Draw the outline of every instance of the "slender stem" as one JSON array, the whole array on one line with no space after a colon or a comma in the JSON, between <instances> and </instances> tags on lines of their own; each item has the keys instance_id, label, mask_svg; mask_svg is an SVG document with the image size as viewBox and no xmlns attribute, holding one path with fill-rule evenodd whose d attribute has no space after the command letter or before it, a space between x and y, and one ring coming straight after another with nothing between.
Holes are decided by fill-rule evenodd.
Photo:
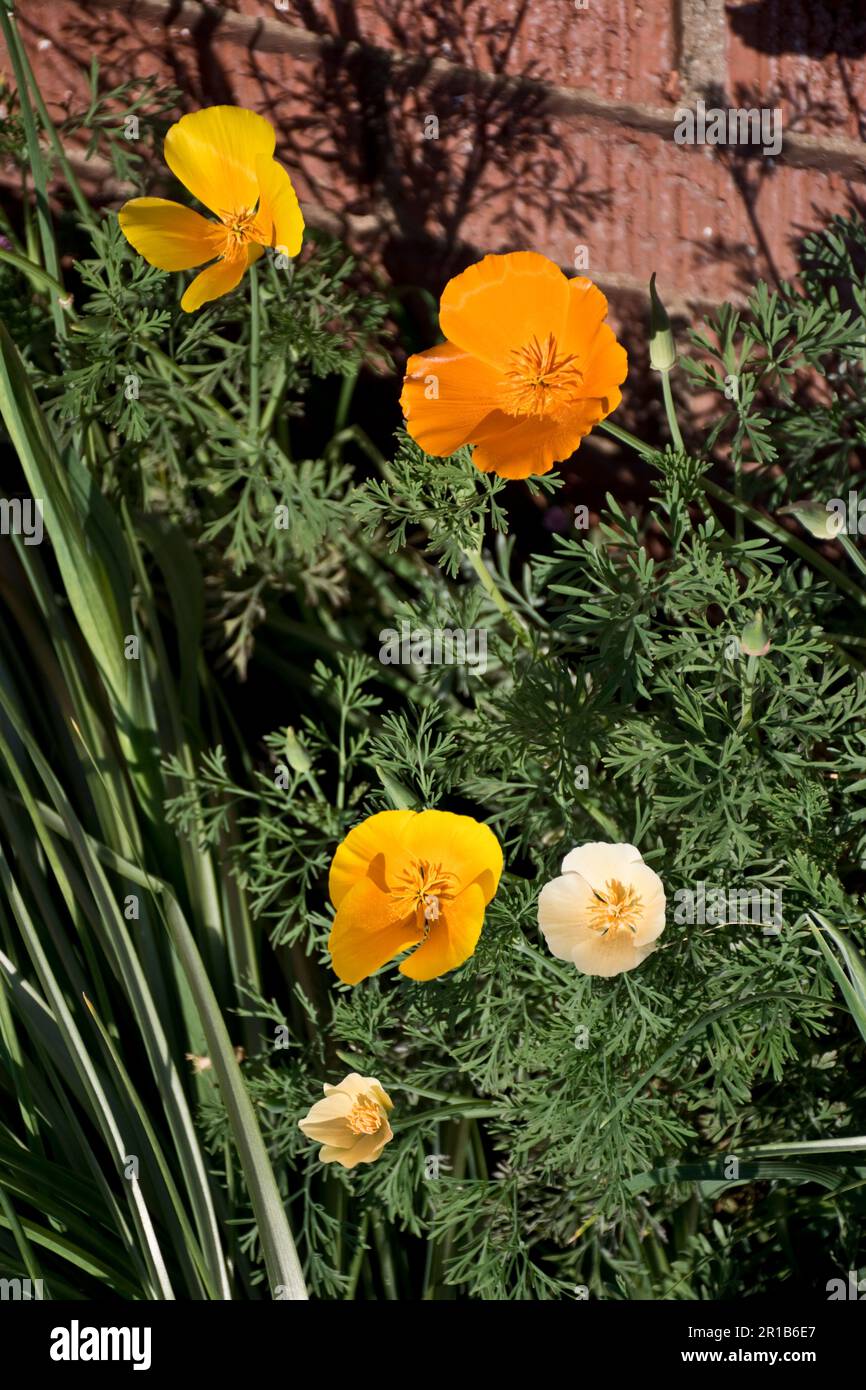
<instances>
[{"instance_id":1,"label":"slender stem","mask_svg":"<svg viewBox=\"0 0 866 1390\"><path fill-rule=\"evenodd\" d=\"M480 550L465 549L464 553L485 591L523 644L529 648L531 642L527 630L501 592L486 565Z\"/></svg>"},{"instance_id":2,"label":"slender stem","mask_svg":"<svg viewBox=\"0 0 866 1390\"><path fill-rule=\"evenodd\" d=\"M662 385L665 408L669 426L675 447L679 452L684 452L684 444L677 418L670 382L670 372L665 370L662 374Z\"/></svg>"},{"instance_id":3,"label":"slender stem","mask_svg":"<svg viewBox=\"0 0 866 1390\"><path fill-rule=\"evenodd\" d=\"M249 432L254 436L258 433L260 416L260 312L258 268L254 263L249 269L250 281L250 354L249 361L250 383L249 410Z\"/></svg>"},{"instance_id":4,"label":"slender stem","mask_svg":"<svg viewBox=\"0 0 866 1390\"><path fill-rule=\"evenodd\" d=\"M771 537L795 552L807 563L817 569L834 584L861 606L866 607L866 594L845 573L774 520L705 477L702 481L703 492L733 509L735 513L739 510L745 519ZM630 432L604 420L599 426L614 437L633 448L644 457L652 456L657 450L645 444Z\"/></svg>"},{"instance_id":5,"label":"slender stem","mask_svg":"<svg viewBox=\"0 0 866 1390\"><path fill-rule=\"evenodd\" d=\"M380 1270L386 1301L399 1301L391 1249L390 1248L381 1215L378 1210L374 1208L372 1214L372 1220L373 1232L379 1258Z\"/></svg>"},{"instance_id":6,"label":"slender stem","mask_svg":"<svg viewBox=\"0 0 866 1390\"><path fill-rule=\"evenodd\" d=\"M843 532L839 534L838 539L846 553L862 574L866 575L866 560L851 538L849 534Z\"/></svg>"},{"instance_id":7,"label":"slender stem","mask_svg":"<svg viewBox=\"0 0 866 1390\"><path fill-rule=\"evenodd\" d=\"M358 1234L358 1240L349 1273L347 1292L345 1296L346 1300L354 1300L361 1272L362 1265L367 1251L365 1243L369 1218L368 1213L364 1212Z\"/></svg>"},{"instance_id":8,"label":"slender stem","mask_svg":"<svg viewBox=\"0 0 866 1390\"><path fill-rule=\"evenodd\" d=\"M599 422L598 427L617 439L633 448L644 457L648 457L657 454L658 450L652 446L646 444L631 432L607 420Z\"/></svg>"},{"instance_id":9,"label":"slender stem","mask_svg":"<svg viewBox=\"0 0 866 1390\"><path fill-rule=\"evenodd\" d=\"M818 570L835 585L861 606L866 607L866 593L840 569L818 552L787 530L777 522L743 501L738 502L731 493L704 477L702 484L705 492L735 511L739 508L744 518L773 538L793 551L808 564Z\"/></svg>"}]
</instances>

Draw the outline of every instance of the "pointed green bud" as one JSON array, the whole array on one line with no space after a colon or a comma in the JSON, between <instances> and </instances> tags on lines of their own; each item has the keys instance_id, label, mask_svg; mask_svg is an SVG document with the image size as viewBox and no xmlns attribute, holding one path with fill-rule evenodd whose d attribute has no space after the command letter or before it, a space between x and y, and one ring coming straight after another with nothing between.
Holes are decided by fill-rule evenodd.
<instances>
[{"instance_id":1,"label":"pointed green bud","mask_svg":"<svg viewBox=\"0 0 866 1390\"><path fill-rule=\"evenodd\" d=\"M285 746L285 754L286 760L294 771L300 774L308 772L311 767L311 761L306 749L300 741L292 728L288 727L286 731Z\"/></svg>"},{"instance_id":2,"label":"pointed green bud","mask_svg":"<svg viewBox=\"0 0 866 1390\"><path fill-rule=\"evenodd\" d=\"M779 515L793 515L808 532L816 539L824 541L833 540L840 532L845 517L840 518L837 510L813 500L805 500L779 508Z\"/></svg>"},{"instance_id":3,"label":"pointed green bud","mask_svg":"<svg viewBox=\"0 0 866 1390\"><path fill-rule=\"evenodd\" d=\"M649 288L651 305L650 322L650 338L649 351L651 368L661 372L668 372L676 365L677 356L673 333L667 313L656 291L655 284L657 273L653 272Z\"/></svg>"}]
</instances>

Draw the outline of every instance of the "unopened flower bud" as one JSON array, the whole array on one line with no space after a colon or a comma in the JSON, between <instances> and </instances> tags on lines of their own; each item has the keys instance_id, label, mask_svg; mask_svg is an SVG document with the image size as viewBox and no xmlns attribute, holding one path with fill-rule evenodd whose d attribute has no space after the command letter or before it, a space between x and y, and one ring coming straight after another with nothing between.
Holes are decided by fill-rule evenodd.
<instances>
[{"instance_id":1,"label":"unopened flower bud","mask_svg":"<svg viewBox=\"0 0 866 1390\"><path fill-rule=\"evenodd\" d=\"M650 281L650 299L651 303L650 324L650 341L649 346L650 364L653 369L663 372L668 372L676 365L677 356L673 333L667 313L657 294L655 286L656 275L654 271Z\"/></svg>"}]
</instances>

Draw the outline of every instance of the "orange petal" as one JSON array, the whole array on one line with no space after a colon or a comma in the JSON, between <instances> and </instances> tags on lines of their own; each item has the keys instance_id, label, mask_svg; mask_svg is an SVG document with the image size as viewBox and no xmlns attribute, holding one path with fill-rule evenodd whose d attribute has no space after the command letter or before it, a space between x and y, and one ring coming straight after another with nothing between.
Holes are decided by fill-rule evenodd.
<instances>
[{"instance_id":1,"label":"orange petal","mask_svg":"<svg viewBox=\"0 0 866 1390\"><path fill-rule=\"evenodd\" d=\"M257 238L265 245L275 247L280 253L289 257L295 257L301 249L304 221L295 191L286 170L272 158L260 155L256 161L256 171L260 196L260 203L255 225Z\"/></svg>"},{"instance_id":2,"label":"orange petal","mask_svg":"<svg viewBox=\"0 0 866 1390\"><path fill-rule=\"evenodd\" d=\"M129 200L118 212L119 225L128 241L148 263L166 271L191 269L213 259L222 252L225 244L225 228L208 221L197 212L171 200L147 197Z\"/></svg>"},{"instance_id":3,"label":"orange petal","mask_svg":"<svg viewBox=\"0 0 866 1390\"><path fill-rule=\"evenodd\" d=\"M259 156L273 156L275 141L274 129L265 118L254 112L236 106L215 106L185 115L167 132L164 149L166 162L175 175L197 199L219 216L251 211L255 208L259 195L256 162Z\"/></svg>"},{"instance_id":4,"label":"orange petal","mask_svg":"<svg viewBox=\"0 0 866 1390\"><path fill-rule=\"evenodd\" d=\"M336 851L329 871L329 894L333 905L338 909L349 891L361 879L370 873L380 889L385 892L385 860L402 857L402 836L416 813L405 810L392 810L378 813L369 817L351 830Z\"/></svg>"},{"instance_id":5,"label":"orange petal","mask_svg":"<svg viewBox=\"0 0 866 1390\"><path fill-rule=\"evenodd\" d=\"M567 317L561 347L562 355L576 355L582 367L590 355L597 334L608 312L608 302L601 290L585 277L578 277L568 281L569 300Z\"/></svg>"},{"instance_id":6,"label":"orange petal","mask_svg":"<svg viewBox=\"0 0 866 1390\"><path fill-rule=\"evenodd\" d=\"M536 416L520 419L497 412L488 417L483 432L477 436L472 462L483 472L494 472L503 477L515 479L547 473L554 463L566 460L579 446L581 439L609 412L601 400L589 399L579 402L569 414L560 420Z\"/></svg>"},{"instance_id":7,"label":"orange petal","mask_svg":"<svg viewBox=\"0 0 866 1390\"><path fill-rule=\"evenodd\" d=\"M384 892L367 876L359 880L342 899L334 920L328 944L334 971L344 983L355 984L376 971L388 961L418 941L419 935L414 912L407 914L388 893Z\"/></svg>"},{"instance_id":8,"label":"orange petal","mask_svg":"<svg viewBox=\"0 0 866 1390\"><path fill-rule=\"evenodd\" d=\"M584 376L582 390L587 396L605 399L608 403L605 414L611 413L621 401L620 385L625 381L628 371L628 358L625 350L617 340L610 326L604 323L598 330L587 359L584 364Z\"/></svg>"},{"instance_id":9,"label":"orange petal","mask_svg":"<svg viewBox=\"0 0 866 1390\"><path fill-rule=\"evenodd\" d=\"M247 256L240 255L229 259L221 259L201 272L187 288L181 300L181 308L187 312L193 312L203 305L230 292L239 284L247 268Z\"/></svg>"},{"instance_id":10,"label":"orange petal","mask_svg":"<svg viewBox=\"0 0 866 1390\"><path fill-rule=\"evenodd\" d=\"M498 392L502 378L497 370L447 342L410 358L400 400L410 436L429 454L438 457L447 457L463 445L472 441L473 434L487 414L496 407Z\"/></svg>"},{"instance_id":11,"label":"orange petal","mask_svg":"<svg viewBox=\"0 0 866 1390\"><path fill-rule=\"evenodd\" d=\"M569 282L558 266L546 257L534 252L517 252L504 255L489 255L446 284L440 303L440 329L450 342L492 366L504 369L513 350L527 346L534 338L543 343L551 333L557 342L561 342L570 310Z\"/></svg>"},{"instance_id":12,"label":"orange petal","mask_svg":"<svg viewBox=\"0 0 866 1390\"><path fill-rule=\"evenodd\" d=\"M401 973L414 980L423 981L435 978L461 965L473 954L483 926L485 903L485 896L478 883L471 885L455 898L443 904L442 913L432 928L428 939L413 952L399 967Z\"/></svg>"},{"instance_id":13,"label":"orange petal","mask_svg":"<svg viewBox=\"0 0 866 1390\"><path fill-rule=\"evenodd\" d=\"M417 814L406 829L403 842L406 852L414 859L440 865L456 878L458 892L475 882L481 886L484 903L490 902L496 891L503 866L503 851L492 830L472 817L431 809Z\"/></svg>"}]
</instances>

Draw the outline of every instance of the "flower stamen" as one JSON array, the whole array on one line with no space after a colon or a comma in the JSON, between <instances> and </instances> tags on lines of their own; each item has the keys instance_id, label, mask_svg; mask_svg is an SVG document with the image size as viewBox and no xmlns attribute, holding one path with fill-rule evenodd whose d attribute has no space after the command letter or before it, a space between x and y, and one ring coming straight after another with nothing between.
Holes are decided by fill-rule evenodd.
<instances>
[{"instance_id":1,"label":"flower stamen","mask_svg":"<svg viewBox=\"0 0 866 1390\"><path fill-rule=\"evenodd\" d=\"M357 1099L352 1109L346 1118L346 1122L351 1132L356 1135L368 1134L374 1134L380 1129L382 1122L382 1113L381 1108L374 1098L367 1093L362 1093Z\"/></svg>"},{"instance_id":2,"label":"flower stamen","mask_svg":"<svg viewBox=\"0 0 866 1390\"><path fill-rule=\"evenodd\" d=\"M551 332L542 345L534 335L529 345L511 351L512 365L506 370L501 387L503 394L503 410L513 416L559 416L579 399L578 391L583 381L583 373L576 365L574 354L559 358L556 340Z\"/></svg>"},{"instance_id":3,"label":"flower stamen","mask_svg":"<svg viewBox=\"0 0 866 1390\"><path fill-rule=\"evenodd\" d=\"M603 935L610 933L615 936L618 932L631 931L634 935L639 924L642 908L642 900L632 887L623 885L619 880L613 879L606 883L604 892L593 890L596 901L589 907L590 927Z\"/></svg>"}]
</instances>

